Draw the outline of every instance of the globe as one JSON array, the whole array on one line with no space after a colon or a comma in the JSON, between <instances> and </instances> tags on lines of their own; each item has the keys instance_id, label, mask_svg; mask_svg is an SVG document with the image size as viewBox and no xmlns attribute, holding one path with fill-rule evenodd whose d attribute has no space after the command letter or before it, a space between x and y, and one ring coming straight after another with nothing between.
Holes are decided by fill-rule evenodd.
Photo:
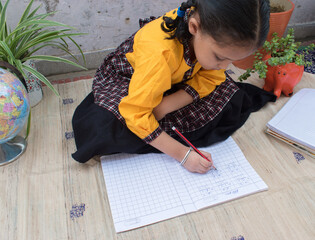
<instances>
[{"instance_id":1,"label":"globe","mask_svg":"<svg viewBox=\"0 0 315 240\"><path fill-rule=\"evenodd\" d=\"M3 144L13 139L23 128L28 118L30 107L28 96L27 92L24 86L18 78L14 75L8 71L0 68L0 143L1 149L0 156L3 162L5 159L3 161L4 156L6 159L11 153L11 147L6 146L5 149Z\"/></svg>"}]
</instances>

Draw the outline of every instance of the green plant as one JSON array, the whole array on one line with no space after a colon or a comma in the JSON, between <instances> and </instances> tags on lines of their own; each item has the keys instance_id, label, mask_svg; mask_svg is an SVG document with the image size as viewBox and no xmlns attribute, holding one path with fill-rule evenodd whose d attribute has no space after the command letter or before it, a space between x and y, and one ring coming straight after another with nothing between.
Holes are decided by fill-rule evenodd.
<instances>
[{"instance_id":1,"label":"green plant","mask_svg":"<svg viewBox=\"0 0 315 240\"><path fill-rule=\"evenodd\" d=\"M77 61L74 55L69 51L69 47L66 40L69 40L78 48L85 63L85 59L82 51L80 47L72 37L73 36L81 35L84 33L75 33L69 32L75 29L65 24L45 19L56 12L41 14L37 14L37 12L41 6L39 6L32 11L31 10L34 0L31 0L22 15L16 27L12 31L8 26L6 20L6 10L10 0L7 0L3 6L0 0L0 60L7 62L17 68L26 80L28 75L23 71L29 72L35 76L49 87L55 94L59 96L58 92L44 75L25 64L25 61L30 60L41 60L59 62L70 64L83 69L87 69L74 62L61 57L44 55L33 55L40 49L50 46L60 49L71 56Z\"/></svg>"},{"instance_id":2,"label":"green plant","mask_svg":"<svg viewBox=\"0 0 315 240\"><path fill-rule=\"evenodd\" d=\"M260 78L265 79L268 69L268 65L271 66L284 65L288 63L294 63L297 65L309 65L312 63L305 60L305 56L309 51L314 49L315 45L311 44L299 52L298 52L301 42L295 42L294 35L294 29L288 29L288 34L284 37L280 38L277 33L273 33L271 41L265 41L263 45L262 50L257 50L255 54L255 59L252 68L246 70L246 72L239 77L240 81L246 80L252 73L257 72ZM264 58L264 54L271 57L267 59Z\"/></svg>"}]
</instances>

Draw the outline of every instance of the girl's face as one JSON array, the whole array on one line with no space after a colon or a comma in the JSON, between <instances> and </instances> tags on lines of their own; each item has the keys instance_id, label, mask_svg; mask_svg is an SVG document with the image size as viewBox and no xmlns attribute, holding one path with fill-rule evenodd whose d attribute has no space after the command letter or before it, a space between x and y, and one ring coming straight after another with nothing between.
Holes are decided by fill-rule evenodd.
<instances>
[{"instance_id":1,"label":"girl's face","mask_svg":"<svg viewBox=\"0 0 315 240\"><path fill-rule=\"evenodd\" d=\"M225 45L223 46L219 44L208 34L204 33L201 31L198 17L194 18L195 13L189 20L188 24L190 33L193 35L191 44L193 48L195 57L202 67L207 70L213 70L226 69L228 65L234 61L240 60L252 54L256 49L251 46L242 47L234 45Z\"/></svg>"}]
</instances>

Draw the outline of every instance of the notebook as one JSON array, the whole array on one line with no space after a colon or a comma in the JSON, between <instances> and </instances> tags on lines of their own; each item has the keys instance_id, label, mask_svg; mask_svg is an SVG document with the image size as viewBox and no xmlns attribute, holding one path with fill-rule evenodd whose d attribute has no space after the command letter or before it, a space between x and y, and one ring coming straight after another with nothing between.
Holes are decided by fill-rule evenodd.
<instances>
[{"instance_id":1,"label":"notebook","mask_svg":"<svg viewBox=\"0 0 315 240\"><path fill-rule=\"evenodd\" d=\"M190 173L175 160L164 154L119 154L101 157L101 163L114 224L117 233L151 224L181 215L219 204L262 191L267 190L268 187L251 166L234 140L230 137L226 141L201 149L211 153L217 170L211 170L206 174Z\"/></svg>"},{"instance_id":2,"label":"notebook","mask_svg":"<svg viewBox=\"0 0 315 240\"><path fill-rule=\"evenodd\" d=\"M315 89L308 88L304 88L299 91L290 98L289 100L281 109L267 124L267 133L304 152L313 157L315 157Z\"/></svg>"}]
</instances>

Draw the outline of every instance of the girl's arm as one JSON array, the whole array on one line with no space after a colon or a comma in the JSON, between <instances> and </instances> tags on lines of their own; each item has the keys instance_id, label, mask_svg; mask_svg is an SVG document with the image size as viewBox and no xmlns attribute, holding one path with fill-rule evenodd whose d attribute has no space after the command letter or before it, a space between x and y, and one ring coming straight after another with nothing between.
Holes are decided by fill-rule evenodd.
<instances>
[{"instance_id":1,"label":"girl's arm","mask_svg":"<svg viewBox=\"0 0 315 240\"><path fill-rule=\"evenodd\" d=\"M163 97L163 98L160 104L155 108L154 107L153 113L156 119L158 120L162 119L165 115L169 113L179 109L193 102L193 97L184 90L181 89L176 92L167 96Z\"/></svg>"},{"instance_id":2,"label":"girl's arm","mask_svg":"<svg viewBox=\"0 0 315 240\"><path fill-rule=\"evenodd\" d=\"M179 162L181 162L189 149L189 147L185 146L164 132L162 132L157 138L153 140L150 144L152 146L175 159ZM212 165L212 163L206 160L197 153L195 151L191 151L184 166L186 169L192 172L205 173L209 171ZM208 153L203 151L201 152L209 159L211 159L211 154Z\"/></svg>"},{"instance_id":3,"label":"girl's arm","mask_svg":"<svg viewBox=\"0 0 315 240\"><path fill-rule=\"evenodd\" d=\"M155 108L154 107L153 113L157 120L161 119L168 113L172 112L181 108L193 102L193 97L184 90L179 90L174 93L163 98L160 104ZM175 159L179 162L181 162L189 149L190 148L186 146L174 139L166 133L162 132L157 138L153 140L150 144L152 146ZM188 170L192 172L205 173L209 171L212 165L212 163L206 160L197 153L195 151L191 151L184 166ZM202 152L208 159L212 159L210 154L206 152L202 151Z\"/></svg>"}]
</instances>

